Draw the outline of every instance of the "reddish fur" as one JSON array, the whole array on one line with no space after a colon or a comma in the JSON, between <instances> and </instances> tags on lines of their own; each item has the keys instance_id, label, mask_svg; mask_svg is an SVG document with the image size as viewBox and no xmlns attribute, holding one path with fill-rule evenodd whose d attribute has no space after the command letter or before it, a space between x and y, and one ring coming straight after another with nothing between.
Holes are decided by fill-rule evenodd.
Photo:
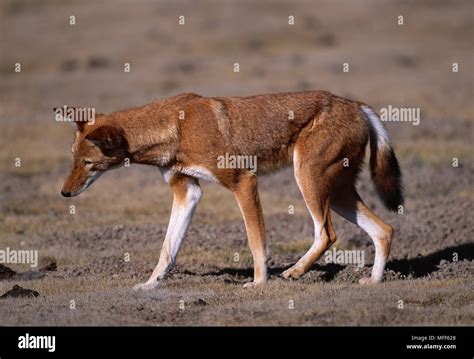
<instances>
[{"instance_id":1,"label":"reddish fur","mask_svg":"<svg viewBox=\"0 0 474 359\"><path fill-rule=\"evenodd\" d=\"M244 97L208 98L193 94L183 94L144 106L100 116L94 124L77 126L79 131L74 146L74 167L64 186L63 191L73 193L82 187L89 171L103 171L121 164L126 157L132 162L157 166L175 171L170 183L177 197L186 192L180 181L188 175L179 172L183 169L196 166L212 173L219 183L234 192L245 220L249 242L255 261L255 282L260 283L266 280L264 225L258 193L256 176L246 169L217 168L217 157L225 154L257 156L258 173L268 172L291 163L295 149L299 156L298 171L300 187L308 207L315 218L322 223L322 245L308 255L303 264L291 273L293 277L297 277L306 271L336 239L330 216L331 201L337 201L340 205L355 206L360 205L355 198L345 203L339 194L347 190L353 191L371 133L371 128L361 112L360 103L341 98L324 91L298 92ZM387 156L376 156L374 179L380 191L388 193L401 184L387 176L393 163L385 163ZM97 162L88 168L80 162L86 158ZM289 111L294 112L294 119L289 119ZM183 110L185 119L178 118ZM349 167L342 165L347 158Z\"/></svg>"}]
</instances>

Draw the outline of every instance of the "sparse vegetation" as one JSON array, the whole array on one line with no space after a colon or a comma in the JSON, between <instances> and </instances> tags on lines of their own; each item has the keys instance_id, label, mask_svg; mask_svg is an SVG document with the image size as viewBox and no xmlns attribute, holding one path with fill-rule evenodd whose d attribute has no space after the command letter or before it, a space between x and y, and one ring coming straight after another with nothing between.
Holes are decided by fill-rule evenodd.
<instances>
[{"instance_id":1,"label":"sparse vegetation","mask_svg":"<svg viewBox=\"0 0 474 359\"><path fill-rule=\"evenodd\" d=\"M400 325L473 325L474 280L472 131L474 108L472 97L472 1L458 1L455 7L443 2L368 2L366 6L350 2L319 1L317 8L304 1L277 1L271 11L264 2L238 1L233 5L210 0L188 5L186 26L176 30L176 15L183 10L182 2L104 1L97 7L92 1L12 1L5 3L0 72L0 248L38 248L42 265L55 261L58 268L41 279L25 281L0 280L0 296L15 284L38 291L41 297L0 299L0 325ZM422 118L419 127L408 123L387 123L402 165L407 199L403 215L390 214L382 209L364 172L359 186L363 199L396 229L391 259L386 270L386 284L370 287L358 285L357 280L368 273L373 256L369 238L357 228L336 218L337 248L366 250L365 268L325 264L323 260L298 281L285 281L278 276L312 244L312 224L290 169L259 179L270 257L270 281L264 289L244 290L241 285L252 276L252 264L241 215L231 193L215 185L203 184L204 194L172 275L156 293L133 293L129 288L147 278L156 263L170 214L171 194L156 168L132 166L106 174L80 197L66 200L58 194L70 165L74 128L67 124L54 122L52 108L62 105L95 107L98 112L114 111L190 90L205 95L222 96L308 89L327 89L339 95L366 101L376 109L388 104L421 107ZM400 30L390 19L407 10L423 14ZM78 16L76 28L70 28L66 21L72 13ZM296 15L296 25L287 30L288 12ZM352 71L342 74L341 62L350 61ZM460 62L460 74L451 72L451 63ZM13 73L13 65L20 60L23 72ZM125 61L131 61L131 73L122 71ZM233 63L240 62L240 74L232 72ZM23 265L11 265L15 271L30 270ZM21 157L21 167L14 167L15 157ZM452 158L459 158L459 167L452 167ZM70 309L70 300L75 300L76 309ZM75 205L75 215L70 214L70 205ZM294 300L294 309L289 309L289 300ZM179 300L184 300L184 309L179 308ZM207 11L211 1L214 11ZM396 307L403 300L403 310Z\"/></svg>"}]
</instances>

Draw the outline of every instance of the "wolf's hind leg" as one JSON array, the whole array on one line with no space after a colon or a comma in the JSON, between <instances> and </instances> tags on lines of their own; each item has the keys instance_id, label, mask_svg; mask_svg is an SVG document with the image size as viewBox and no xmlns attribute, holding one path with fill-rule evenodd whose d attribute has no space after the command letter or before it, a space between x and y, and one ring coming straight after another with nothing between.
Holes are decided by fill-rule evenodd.
<instances>
[{"instance_id":1,"label":"wolf's hind leg","mask_svg":"<svg viewBox=\"0 0 474 359\"><path fill-rule=\"evenodd\" d=\"M297 263L287 270L283 272L283 277L296 279L308 271L311 267L336 240L336 237L332 223L330 213L330 189L333 177L337 171L330 165L326 166L322 163L316 165L311 159L305 161L300 158L300 153L295 148L294 157L294 170L297 183L314 223L314 243L307 252Z\"/></svg>"},{"instance_id":2,"label":"wolf's hind leg","mask_svg":"<svg viewBox=\"0 0 474 359\"><path fill-rule=\"evenodd\" d=\"M378 283L382 281L383 274L386 263L388 259L390 250L393 233L392 227L385 223L365 205L354 188L351 188L339 193L332 200L331 207L334 211L349 221L357 225L365 231L372 240L375 246L375 258L373 267L371 277L367 278L361 278L360 284Z\"/></svg>"}]
</instances>

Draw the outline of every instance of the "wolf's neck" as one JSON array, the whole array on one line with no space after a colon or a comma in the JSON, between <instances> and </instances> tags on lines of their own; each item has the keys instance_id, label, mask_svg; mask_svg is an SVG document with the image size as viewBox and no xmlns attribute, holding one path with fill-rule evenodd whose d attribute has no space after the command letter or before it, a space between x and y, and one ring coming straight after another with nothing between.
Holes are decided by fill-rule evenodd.
<instances>
[{"instance_id":1,"label":"wolf's neck","mask_svg":"<svg viewBox=\"0 0 474 359\"><path fill-rule=\"evenodd\" d=\"M152 165L165 166L173 161L178 147L179 137L178 125L174 119L157 112L143 112L142 108L121 113L113 114L110 119L123 128L128 142L128 149L131 155L132 162Z\"/></svg>"},{"instance_id":2,"label":"wolf's neck","mask_svg":"<svg viewBox=\"0 0 474 359\"><path fill-rule=\"evenodd\" d=\"M150 165L155 165L161 167L165 167L170 165L175 162L177 147L173 144L156 144L149 147L138 148L135 152L130 152L131 156L131 161L134 163Z\"/></svg>"}]
</instances>

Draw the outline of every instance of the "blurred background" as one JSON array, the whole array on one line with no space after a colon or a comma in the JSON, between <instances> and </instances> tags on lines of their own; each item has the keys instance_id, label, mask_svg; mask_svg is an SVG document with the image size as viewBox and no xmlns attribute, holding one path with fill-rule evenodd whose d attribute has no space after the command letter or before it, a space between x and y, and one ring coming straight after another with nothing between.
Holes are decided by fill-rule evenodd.
<instances>
[{"instance_id":1,"label":"blurred background","mask_svg":"<svg viewBox=\"0 0 474 359\"><path fill-rule=\"evenodd\" d=\"M75 129L69 124L55 122L52 109L59 106L95 107L97 112L105 113L140 105L183 92L194 92L206 96L245 95L323 89L345 97L366 102L378 110L388 106L421 108L420 126L404 123L387 123L404 172L407 197L407 216L388 215L381 207L367 181L361 188L371 206L402 232L401 244L394 249L394 258L405 259L444 250L450 246L463 245L471 241L472 215L473 64L474 13L472 1L399 1L360 0L314 1L244 1L58 0L3 0L1 4L0 87L0 246L23 246L41 249L41 259L58 261L60 283L72 287L66 276L75 270L97 275L97 285L115 286L107 280L116 267L103 259L112 257L111 263L128 251L147 265L130 269L119 285L126 287L145 275L155 262L169 215L171 195L156 169L137 166L108 173L79 197L65 200L58 194L72 162L70 150ZM189 247L185 248L179 260L186 268L203 265L251 267L239 211L231 194L215 185L204 184L205 195L193 223ZM283 267L298 259L311 243L312 230L310 221L290 170L285 170L261 180L261 193L270 243L274 250L273 265ZM341 247L357 247L369 241L356 227L338 222ZM58 286L44 281L35 285L43 293L55 294ZM243 255L239 265L231 261L236 250ZM289 205L295 206L295 216L288 216ZM460 166L453 169L452 158L458 158ZM76 205L76 215L69 214L70 205ZM130 72L124 72L124 63L130 63ZM343 72L343 63L349 63L349 72ZM452 72L453 62L458 64L459 72ZM179 25L179 16L184 16L185 25ZM15 72L16 63L21 63L21 72ZM234 72L234 63L239 63L240 72ZM75 16L75 25L70 25L70 16ZM289 25L289 16L294 16L294 25ZM403 16L404 25L399 25L399 16ZM19 158L22 166L14 166Z\"/></svg>"}]
</instances>

